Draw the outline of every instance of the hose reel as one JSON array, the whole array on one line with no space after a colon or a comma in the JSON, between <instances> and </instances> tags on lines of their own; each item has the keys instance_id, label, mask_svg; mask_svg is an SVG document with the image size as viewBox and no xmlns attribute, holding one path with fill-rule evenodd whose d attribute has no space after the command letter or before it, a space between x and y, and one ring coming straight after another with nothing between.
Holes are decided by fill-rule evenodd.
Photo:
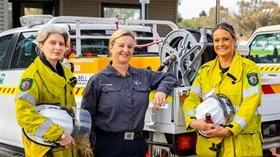
<instances>
[{"instance_id":1,"label":"hose reel","mask_svg":"<svg viewBox=\"0 0 280 157\"><path fill-rule=\"evenodd\" d=\"M200 66L207 61L212 60L216 56L212 47L212 36L203 29L197 30L199 29L189 29L187 30L181 29L170 32L168 35L167 35L160 49L160 59L161 65L158 70L161 70L175 74L180 81L182 85L186 86L190 86L192 82L195 77Z\"/></svg>"}]
</instances>

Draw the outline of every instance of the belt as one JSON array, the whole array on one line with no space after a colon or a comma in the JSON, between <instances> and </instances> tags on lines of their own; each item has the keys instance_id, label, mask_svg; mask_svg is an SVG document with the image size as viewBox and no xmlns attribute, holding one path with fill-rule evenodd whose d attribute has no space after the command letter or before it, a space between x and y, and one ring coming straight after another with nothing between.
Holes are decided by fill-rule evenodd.
<instances>
[{"instance_id":1,"label":"belt","mask_svg":"<svg viewBox=\"0 0 280 157\"><path fill-rule=\"evenodd\" d=\"M139 139L143 137L143 133L140 131L132 132L134 131L120 132L108 132L98 128L95 128L95 131L98 136L98 134L101 135L114 137L118 137L121 138L125 140L130 140Z\"/></svg>"}]
</instances>

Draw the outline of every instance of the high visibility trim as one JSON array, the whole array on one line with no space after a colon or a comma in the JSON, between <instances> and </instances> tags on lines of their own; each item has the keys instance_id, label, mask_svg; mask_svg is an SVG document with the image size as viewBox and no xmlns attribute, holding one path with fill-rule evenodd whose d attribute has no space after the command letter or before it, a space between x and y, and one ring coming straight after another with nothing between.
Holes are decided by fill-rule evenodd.
<instances>
[{"instance_id":1,"label":"high visibility trim","mask_svg":"<svg viewBox=\"0 0 280 157\"><path fill-rule=\"evenodd\" d=\"M36 106L36 101L35 97L34 97L30 94L27 92L20 92L22 93L18 93L16 96L16 99L20 99L19 98L27 101L34 106Z\"/></svg>"},{"instance_id":2,"label":"high visibility trim","mask_svg":"<svg viewBox=\"0 0 280 157\"><path fill-rule=\"evenodd\" d=\"M258 93L256 94L260 93L260 90L258 86L254 86L256 87L252 87L245 90L243 90L243 98L245 98L252 95Z\"/></svg>"},{"instance_id":3,"label":"high visibility trim","mask_svg":"<svg viewBox=\"0 0 280 157\"><path fill-rule=\"evenodd\" d=\"M262 108L263 107L259 106L256 108L255 115L261 114L262 112ZM235 113L237 113L239 109L239 106L233 105Z\"/></svg>"},{"instance_id":4,"label":"high visibility trim","mask_svg":"<svg viewBox=\"0 0 280 157\"><path fill-rule=\"evenodd\" d=\"M262 72L279 72L280 70L280 66L278 65L279 66L274 66L268 65L270 66L258 66L261 73Z\"/></svg>"},{"instance_id":5,"label":"high visibility trim","mask_svg":"<svg viewBox=\"0 0 280 157\"><path fill-rule=\"evenodd\" d=\"M185 113L185 118L189 116L190 115L195 116L195 111L194 110L190 110Z\"/></svg>"},{"instance_id":6,"label":"high visibility trim","mask_svg":"<svg viewBox=\"0 0 280 157\"><path fill-rule=\"evenodd\" d=\"M1 94L10 95L15 95L17 90L16 91L17 87L7 86L0 86L0 96Z\"/></svg>"},{"instance_id":7,"label":"high visibility trim","mask_svg":"<svg viewBox=\"0 0 280 157\"><path fill-rule=\"evenodd\" d=\"M85 88L79 87L78 88L74 88L74 95L77 96L82 96Z\"/></svg>"},{"instance_id":8,"label":"high visibility trim","mask_svg":"<svg viewBox=\"0 0 280 157\"><path fill-rule=\"evenodd\" d=\"M246 121L244 119L237 115L235 115L233 121L237 122L241 127L242 130L246 125Z\"/></svg>"},{"instance_id":9,"label":"high visibility trim","mask_svg":"<svg viewBox=\"0 0 280 157\"><path fill-rule=\"evenodd\" d=\"M18 91L18 87L14 86L16 87L8 86L0 86L0 95L16 95ZM78 88L74 88L74 95L77 96L82 96L85 88L83 87L76 87Z\"/></svg>"},{"instance_id":10,"label":"high visibility trim","mask_svg":"<svg viewBox=\"0 0 280 157\"><path fill-rule=\"evenodd\" d=\"M263 94L280 94L280 84L275 84L271 85L262 85L262 90Z\"/></svg>"},{"instance_id":11,"label":"high visibility trim","mask_svg":"<svg viewBox=\"0 0 280 157\"><path fill-rule=\"evenodd\" d=\"M193 91L195 93L199 96L200 96L201 92L202 91L200 87L195 85L192 85L191 87L191 91Z\"/></svg>"},{"instance_id":12,"label":"high visibility trim","mask_svg":"<svg viewBox=\"0 0 280 157\"><path fill-rule=\"evenodd\" d=\"M53 123L50 119L46 119L40 126L36 131L34 135L37 137L41 137L42 138L46 131L50 128Z\"/></svg>"}]
</instances>

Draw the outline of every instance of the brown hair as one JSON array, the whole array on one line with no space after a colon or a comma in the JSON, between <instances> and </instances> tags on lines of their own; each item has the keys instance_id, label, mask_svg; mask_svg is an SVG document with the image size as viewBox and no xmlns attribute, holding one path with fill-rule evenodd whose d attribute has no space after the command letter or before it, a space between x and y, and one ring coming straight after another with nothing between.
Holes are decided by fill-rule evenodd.
<instances>
[{"instance_id":1,"label":"brown hair","mask_svg":"<svg viewBox=\"0 0 280 157\"><path fill-rule=\"evenodd\" d=\"M229 24L225 22L221 23L215 26L216 27L212 30L212 34L214 34L215 31L219 29L222 29L228 31L235 40L236 38L236 36L235 31L232 25Z\"/></svg>"}]
</instances>

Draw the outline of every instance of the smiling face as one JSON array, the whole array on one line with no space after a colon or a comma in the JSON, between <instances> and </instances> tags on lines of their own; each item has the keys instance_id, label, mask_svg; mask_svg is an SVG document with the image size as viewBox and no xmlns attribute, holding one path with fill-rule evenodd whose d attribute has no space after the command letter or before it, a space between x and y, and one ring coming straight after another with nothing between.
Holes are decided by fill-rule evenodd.
<instances>
[{"instance_id":1,"label":"smiling face","mask_svg":"<svg viewBox=\"0 0 280 157\"><path fill-rule=\"evenodd\" d=\"M233 57L235 50L235 46L236 40L229 31L228 31L224 29L219 28L213 32L213 35L214 49L218 56L225 58L229 58Z\"/></svg>"},{"instance_id":2,"label":"smiling face","mask_svg":"<svg viewBox=\"0 0 280 157\"><path fill-rule=\"evenodd\" d=\"M66 46L65 41L62 35L58 33L53 33L55 34L50 34L49 36L44 42L40 43L39 44L39 48L41 49L45 56L48 61L54 66L56 65L57 61L61 60L63 57L64 53L66 50Z\"/></svg>"},{"instance_id":3,"label":"smiling face","mask_svg":"<svg viewBox=\"0 0 280 157\"><path fill-rule=\"evenodd\" d=\"M110 53L112 54L112 58L113 64L129 64L129 62L133 55L134 49L135 44L136 44L134 39L130 36L129 35L125 35L118 38L113 42L111 47L110 48Z\"/></svg>"}]
</instances>

